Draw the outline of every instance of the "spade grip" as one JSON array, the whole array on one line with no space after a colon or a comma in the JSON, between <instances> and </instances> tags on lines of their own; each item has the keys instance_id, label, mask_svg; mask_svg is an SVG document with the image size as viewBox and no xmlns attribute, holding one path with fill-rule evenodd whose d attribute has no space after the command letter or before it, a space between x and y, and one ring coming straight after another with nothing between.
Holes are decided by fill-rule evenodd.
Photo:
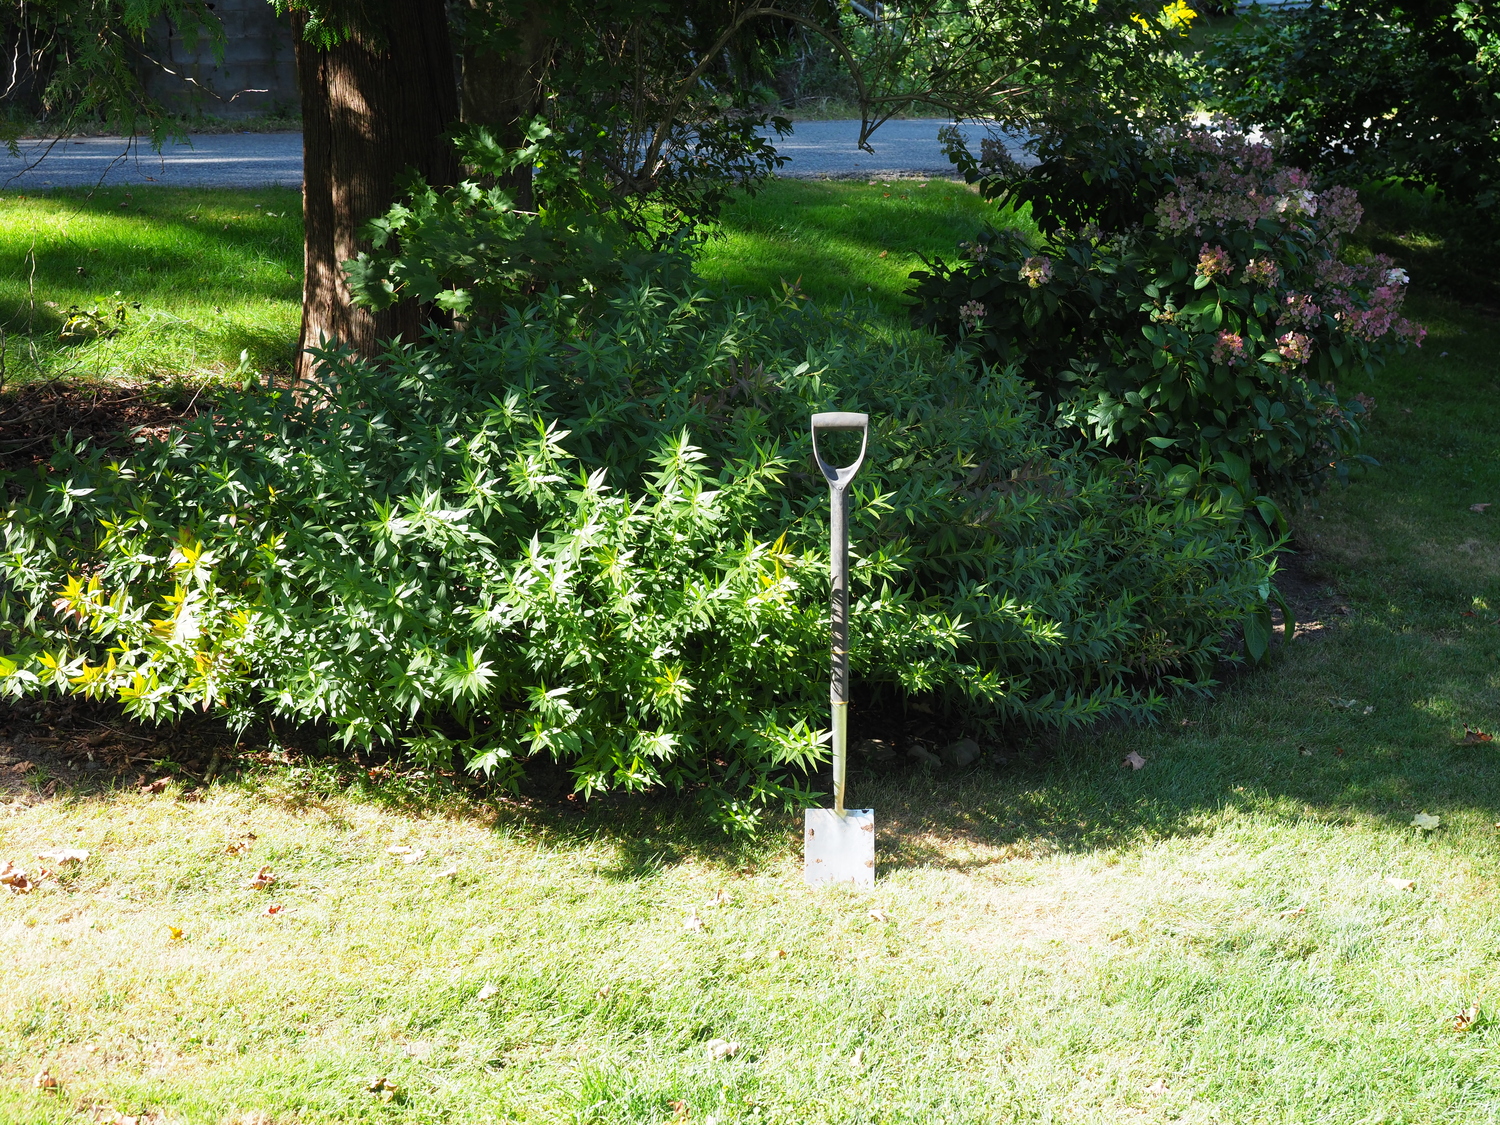
<instances>
[{"instance_id":1,"label":"spade grip","mask_svg":"<svg viewBox=\"0 0 1500 1125\"><path fill-rule=\"evenodd\" d=\"M814 456L830 487L831 667L830 687L834 810L841 819L845 814L848 700L848 504L847 487L862 466L868 445L868 414L853 412L825 412L812 415L811 428ZM841 468L826 461L818 447L819 431L858 431L861 435L860 452L853 463Z\"/></svg>"}]
</instances>

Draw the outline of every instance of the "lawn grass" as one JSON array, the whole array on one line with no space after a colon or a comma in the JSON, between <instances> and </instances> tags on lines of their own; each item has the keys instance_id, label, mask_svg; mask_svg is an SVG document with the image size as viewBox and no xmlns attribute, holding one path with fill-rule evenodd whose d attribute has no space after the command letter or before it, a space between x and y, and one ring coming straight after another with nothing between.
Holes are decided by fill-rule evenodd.
<instances>
[{"instance_id":1,"label":"lawn grass","mask_svg":"<svg viewBox=\"0 0 1500 1125\"><path fill-rule=\"evenodd\" d=\"M0 1120L44 1125L150 1112L157 1122L282 1125L330 1122L728 1123L1441 1123L1500 1122L1500 743L1463 744L1465 726L1500 732L1500 328L1493 319L1430 296L1409 309L1432 330L1427 342L1359 386L1377 399L1369 450L1383 465L1293 520L1313 627L1266 668L1237 675L1213 701L1183 701L1157 728L1103 727L963 773L855 772L850 798L877 810L880 881L872 895L804 889L796 818L775 817L759 840L729 841L689 801L600 799L581 811L474 796L416 776L376 781L345 763L252 766L200 793L66 790L42 799L45 775L26 774L29 797L0 809L0 858L35 870L40 849L87 848L89 858L27 896L0 896ZM55 1094L31 1088L43 1066L63 1083ZM1451 1017L1478 1003L1480 1019L1461 1033ZM278 881L265 891L245 885L266 864ZM714 1038L741 1044L732 1058L710 1058ZM1411 826L1422 812L1441 818L1435 832ZM1147 760L1138 772L1119 765L1130 750Z\"/></svg>"},{"instance_id":2,"label":"lawn grass","mask_svg":"<svg viewBox=\"0 0 1500 1125\"><path fill-rule=\"evenodd\" d=\"M723 282L757 294L780 294L783 285L794 284L816 301L836 305L849 298L869 302L880 312L901 319L906 315L902 292L910 285L909 272L922 267L922 256L955 259L959 242L971 239L988 222L1025 227L1025 222L983 200L969 187L953 180L896 178L873 181L773 180L753 196L737 198L723 211L720 236L708 242L699 257L699 273L708 280Z\"/></svg>"},{"instance_id":3,"label":"lawn grass","mask_svg":"<svg viewBox=\"0 0 1500 1125\"><path fill-rule=\"evenodd\" d=\"M174 379L207 382L239 366L242 351L250 367L261 372L289 369L299 321L302 259L300 195L282 187L236 191L137 186L128 188L58 189L36 194L0 192L0 329L7 337L7 380L14 385L48 378L135 383ZM95 313L72 338L61 338L71 310Z\"/></svg>"}]
</instances>

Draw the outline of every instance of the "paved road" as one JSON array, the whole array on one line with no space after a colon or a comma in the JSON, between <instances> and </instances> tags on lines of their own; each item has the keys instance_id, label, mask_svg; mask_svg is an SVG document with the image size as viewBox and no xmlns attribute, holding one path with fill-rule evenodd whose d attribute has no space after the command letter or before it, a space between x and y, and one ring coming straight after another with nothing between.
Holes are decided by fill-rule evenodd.
<instances>
[{"instance_id":1,"label":"paved road","mask_svg":"<svg viewBox=\"0 0 1500 1125\"><path fill-rule=\"evenodd\" d=\"M0 152L0 187L33 190L55 186L127 185L153 183L177 186L215 187L300 186L302 179L301 135L294 133L246 133L193 136L189 145L167 145L159 155L145 145L118 138L89 138L56 142L25 142L20 159ZM791 160L780 174L799 177L876 175L887 173L952 175L952 167L940 150L935 133L945 122L937 118L887 122L872 138L873 155L857 149L858 121L803 122L776 147ZM971 125L965 129L974 144L981 130Z\"/></svg>"}]
</instances>

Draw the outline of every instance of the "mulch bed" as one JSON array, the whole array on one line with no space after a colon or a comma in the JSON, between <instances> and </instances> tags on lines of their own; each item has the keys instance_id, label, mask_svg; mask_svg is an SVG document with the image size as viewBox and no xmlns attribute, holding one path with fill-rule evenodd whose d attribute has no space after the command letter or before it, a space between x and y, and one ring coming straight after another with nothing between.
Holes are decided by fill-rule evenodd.
<instances>
[{"instance_id":1,"label":"mulch bed","mask_svg":"<svg viewBox=\"0 0 1500 1125\"><path fill-rule=\"evenodd\" d=\"M205 393L164 393L160 390L100 385L92 386L50 382L24 386L0 396L0 472L28 469L50 458L55 441L66 443L86 442L103 448L128 449L137 435L158 436L213 407L213 402Z\"/></svg>"}]
</instances>

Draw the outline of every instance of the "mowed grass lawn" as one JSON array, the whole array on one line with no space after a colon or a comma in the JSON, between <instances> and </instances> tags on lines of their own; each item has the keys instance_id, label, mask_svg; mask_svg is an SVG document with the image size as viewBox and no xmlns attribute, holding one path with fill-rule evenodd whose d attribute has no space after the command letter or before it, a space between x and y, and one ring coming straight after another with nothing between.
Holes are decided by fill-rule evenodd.
<instances>
[{"instance_id":1,"label":"mowed grass lawn","mask_svg":"<svg viewBox=\"0 0 1500 1125\"><path fill-rule=\"evenodd\" d=\"M325 1122L745 1123L1464 1123L1500 1121L1500 750L1463 739L1467 727L1500 734L1500 331L1490 317L1420 299L1411 310L1432 328L1427 343L1373 377L1375 471L1296 517L1297 542L1320 624L1263 670L1239 674L1214 701L1185 701L1155 729L1101 728L958 775L907 770L854 776L850 798L877 810L880 883L871 895L803 888L797 817L774 815L758 840L728 840L688 800L596 800L580 812L472 794L413 777L379 780L338 762L253 766L184 800L185 779L162 792L45 790L44 771L26 773L27 795L0 810L0 858L36 871L36 852L67 846L90 854L29 894L0 896L0 1122L51 1123L119 1120L255 1125ZM777 283L771 257L745 284ZM276 880L263 890L247 885L264 866ZM1147 760L1138 772L1120 768L1130 750ZM44 1067L60 1087L33 1088Z\"/></svg>"},{"instance_id":2,"label":"mowed grass lawn","mask_svg":"<svg viewBox=\"0 0 1500 1125\"><path fill-rule=\"evenodd\" d=\"M289 370L299 322L302 265L301 194L291 189L216 191L140 186L126 188L58 189L42 193L0 192L0 331L7 337L7 376L18 384L46 378L135 383L166 379L206 382L240 367L242 352L249 367L262 372Z\"/></svg>"}]
</instances>

